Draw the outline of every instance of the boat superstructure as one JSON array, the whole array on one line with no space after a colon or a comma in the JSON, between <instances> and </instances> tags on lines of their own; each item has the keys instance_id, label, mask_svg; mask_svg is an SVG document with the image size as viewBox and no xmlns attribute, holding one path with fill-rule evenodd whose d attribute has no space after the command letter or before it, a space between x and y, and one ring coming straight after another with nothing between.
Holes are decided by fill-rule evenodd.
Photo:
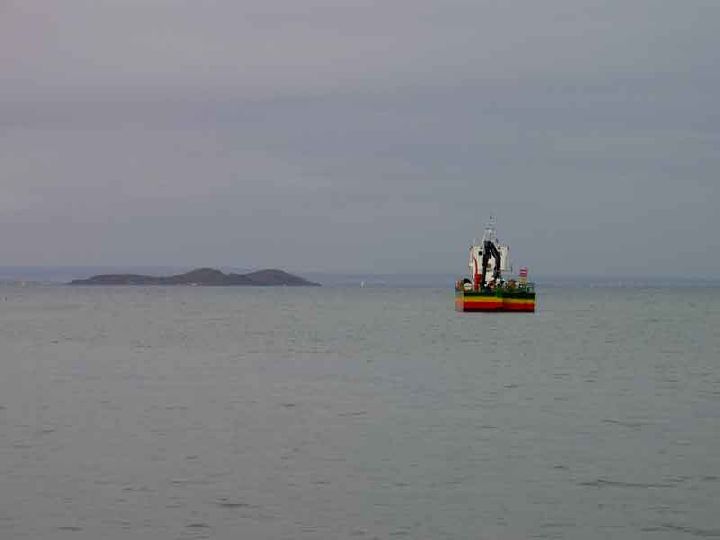
<instances>
[{"instance_id":1,"label":"boat superstructure","mask_svg":"<svg viewBox=\"0 0 720 540\"><path fill-rule=\"evenodd\" d=\"M512 277L512 269L509 246L498 240L495 227L495 220L491 218L480 241L474 241L469 250L469 266L472 279L464 278L456 281L455 306L458 311L534 312L536 297L534 284L528 281L528 268L521 267L517 277ZM504 276L508 276L507 281Z\"/></svg>"}]
</instances>

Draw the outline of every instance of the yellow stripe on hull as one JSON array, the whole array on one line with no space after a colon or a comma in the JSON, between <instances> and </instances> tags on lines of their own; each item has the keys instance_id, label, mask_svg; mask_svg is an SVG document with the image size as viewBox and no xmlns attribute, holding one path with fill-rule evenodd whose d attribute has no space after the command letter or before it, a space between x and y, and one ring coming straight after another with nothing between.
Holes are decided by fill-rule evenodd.
<instances>
[{"instance_id":1,"label":"yellow stripe on hull","mask_svg":"<svg viewBox=\"0 0 720 540\"><path fill-rule=\"evenodd\" d=\"M490 312L494 311L501 312L505 311L514 312L535 312L535 300L531 298L512 298L493 296L473 296L457 295L455 299L455 306L457 311L486 311Z\"/></svg>"}]
</instances>

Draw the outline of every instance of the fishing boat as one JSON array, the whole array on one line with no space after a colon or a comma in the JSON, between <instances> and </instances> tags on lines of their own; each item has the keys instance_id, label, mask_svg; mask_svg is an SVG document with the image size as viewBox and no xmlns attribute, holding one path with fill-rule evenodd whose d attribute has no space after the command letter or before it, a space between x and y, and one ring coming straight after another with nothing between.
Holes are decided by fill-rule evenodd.
<instances>
[{"instance_id":1,"label":"fishing boat","mask_svg":"<svg viewBox=\"0 0 720 540\"><path fill-rule=\"evenodd\" d=\"M472 279L464 278L457 280L455 287L455 306L457 311L464 312L535 312L536 296L534 283L528 281L528 267L521 267L517 277L513 277L509 254L509 246L498 241L493 217L491 217L480 242L474 241L469 251L469 263Z\"/></svg>"}]
</instances>

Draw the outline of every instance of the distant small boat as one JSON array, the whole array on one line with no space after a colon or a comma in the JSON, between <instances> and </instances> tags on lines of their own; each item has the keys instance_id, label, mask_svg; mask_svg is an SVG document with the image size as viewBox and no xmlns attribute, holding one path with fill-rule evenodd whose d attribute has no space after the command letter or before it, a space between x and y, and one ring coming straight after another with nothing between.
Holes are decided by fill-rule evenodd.
<instances>
[{"instance_id":1,"label":"distant small boat","mask_svg":"<svg viewBox=\"0 0 720 540\"><path fill-rule=\"evenodd\" d=\"M517 278L503 279L503 272L512 272L509 257L509 246L498 242L492 216L480 243L475 242L470 248L469 266L472 271L472 279L462 278L457 281L455 287L455 306L457 311L466 312L534 312L536 301L534 283L528 282L528 268L522 267Z\"/></svg>"}]
</instances>

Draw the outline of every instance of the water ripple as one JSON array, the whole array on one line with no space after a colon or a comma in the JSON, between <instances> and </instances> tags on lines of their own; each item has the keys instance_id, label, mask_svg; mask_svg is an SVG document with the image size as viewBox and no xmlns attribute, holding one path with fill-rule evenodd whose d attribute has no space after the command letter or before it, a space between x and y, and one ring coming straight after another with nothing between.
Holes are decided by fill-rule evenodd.
<instances>
[{"instance_id":1,"label":"water ripple","mask_svg":"<svg viewBox=\"0 0 720 540\"><path fill-rule=\"evenodd\" d=\"M578 485L586 487L596 487L600 488L605 487L634 488L641 488L645 489L652 488L671 488L675 487L686 479L674 479L670 481L653 483L633 482L615 481L601 478L596 480L580 482Z\"/></svg>"}]
</instances>

